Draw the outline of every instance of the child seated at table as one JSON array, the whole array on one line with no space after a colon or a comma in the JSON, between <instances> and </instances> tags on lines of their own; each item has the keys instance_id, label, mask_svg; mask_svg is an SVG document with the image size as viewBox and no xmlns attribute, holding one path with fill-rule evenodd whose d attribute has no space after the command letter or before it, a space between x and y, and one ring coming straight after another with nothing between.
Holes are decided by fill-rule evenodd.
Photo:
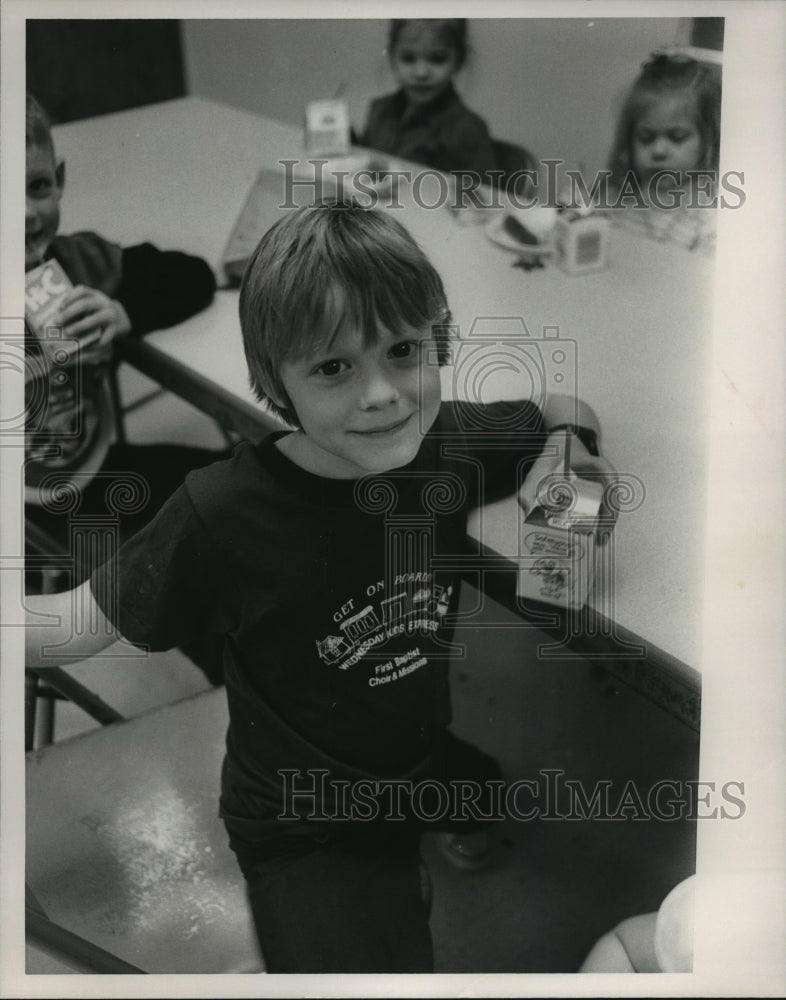
<instances>
[{"instance_id":1,"label":"child seated at table","mask_svg":"<svg viewBox=\"0 0 786 1000\"><path fill-rule=\"evenodd\" d=\"M680 54L672 55L661 53L653 56L646 62L628 94L619 116L613 148L610 157L612 217L615 221L641 229L653 238L672 241L690 249L712 252L715 244L716 214L713 210L716 194L719 157L721 84L719 68Z\"/></svg>"},{"instance_id":2,"label":"child seated at table","mask_svg":"<svg viewBox=\"0 0 786 1000\"><path fill-rule=\"evenodd\" d=\"M268 972L432 972L432 945L421 889L418 841L435 803L416 800L414 787L476 788L471 809L450 808L443 842L461 866L463 835L487 809L493 781L501 780L496 761L451 734L448 665L460 573L433 560L465 553L468 510L486 498L518 492L525 510L536 504L537 484L561 465L567 434L554 426L577 423L573 466L611 474L590 438L599 430L592 410L565 397L550 397L542 410L530 400L493 403L442 402L440 368L449 362L449 315L442 279L395 216L348 202L328 201L295 210L276 223L261 240L247 267L240 294L241 326L252 385L259 399L293 428L237 447L231 459L191 473L154 519L75 594L29 598L28 658L32 666L49 664L43 647L65 639L83 655L95 654L116 637L156 651L206 635L222 636L230 721L222 779L221 814L247 884L261 949ZM75 608L97 625L91 633L68 628ZM62 615L60 628L40 626L40 612Z\"/></svg>"},{"instance_id":3,"label":"child seated at table","mask_svg":"<svg viewBox=\"0 0 786 1000\"><path fill-rule=\"evenodd\" d=\"M431 20L391 20L387 49L392 72L399 89L372 102L364 129L358 140L362 145L445 172L473 171L485 182L489 182L488 173L498 167L486 122L464 105L453 85L454 78L464 65L467 57L467 24L465 19L435 19Z\"/></svg>"},{"instance_id":4,"label":"child seated at table","mask_svg":"<svg viewBox=\"0 0 786 1000\"><path fill-rule=\"evenodd\" d=\"M204 309L213 300L215 277L205 260L177 251L161 251L149 243L123 248L90 231L58 236L66 166L56 158L49 118L34 96L26 95L26 175L25 268L27 273L46 261L57 261L74 287L64 296L53 325L62 331L65 346L83 338L84 344L69 359L70 371L52 373L37 339L28 332L26 386L28 417L26 440L25 491L27 523L38 526L61 551L73 547L69 535L75 509L83 523L114 512L121 540L136 532L183 480L188 471L226 456L226 451L169 444L141 445L113 442L114 408L109 382L113 340L173 325ZM96 555L79 546L70 569L71 584L80 584L95 567ZM192 651L211 680L220 677L220 669ZM38 556L58 556L58 552L37 552Z\"/></svg>"}]
</instances>

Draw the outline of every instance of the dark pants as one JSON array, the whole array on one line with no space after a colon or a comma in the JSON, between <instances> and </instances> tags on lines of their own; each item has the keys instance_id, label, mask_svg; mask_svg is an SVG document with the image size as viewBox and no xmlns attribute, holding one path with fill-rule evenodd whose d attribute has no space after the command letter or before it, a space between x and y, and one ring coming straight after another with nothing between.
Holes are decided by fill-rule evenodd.
<instances>
[{"instance_id":1,"label":"dark pants","mask_svg":"<svg viewBox=\"0 0 786 1000\"><path fill-rule=\"evenodd\" d=\"M101 522L115 533L115 545L121 545L145 526L184 480L188 472L228 457L229 452L176 445L144 445L116 444L111 447L101 468L64 510L54 503L47 508L27 503L25 510L26 523L40 528L52 543L52 551L41 550L27 543L28 568L38 561L45 565L47 558L70 554L70 560L62 575L62 582L57 589L70 589L83 583L106 555L105 550L72 545L72 528L85 528ZM183 649L214 685L222 683L223 677L219 641L207 637L203 642L196 642ZM138 491L140 481L145 484L147 490ZM28 586L31 590L36 585L31 581Z\"/></svg>"},{"instance_id":2,"label":"dark pants","mask_svg":"<svg viewBox=\"0 0 786 1000\"><path fill-rule=\"evenodd\" d=\"M254 846L231 841L247 883L248 894L258 939L268 973L420 973L433 971L433 957L427 907L421 894L419 838L426 830L475 832L487 824L475 819L460 822L449 817L429 824L414 820L326 827L312 837L295 836L287 846L279 841L274 849L262 844ZM502 778L496 760L449 734L439 772L443 781L470 780L481 783ZM481 811L488 812L486 798L480 800Z\"/></svg>"},{"instance_id":3,"label":"dark pants","mask_svg":"<svg viewBox=\"0 0 786 1000\"><path fill-rule=\"evenodd\" d=\"M271 973L412 973L433 971L432 947L426 906L421 896L418 839L413 833L396 837L350 837L320 844L302 855L278 856L257 864L246 873L250 906L267 971Z\"/></svg>"}]
</instances>

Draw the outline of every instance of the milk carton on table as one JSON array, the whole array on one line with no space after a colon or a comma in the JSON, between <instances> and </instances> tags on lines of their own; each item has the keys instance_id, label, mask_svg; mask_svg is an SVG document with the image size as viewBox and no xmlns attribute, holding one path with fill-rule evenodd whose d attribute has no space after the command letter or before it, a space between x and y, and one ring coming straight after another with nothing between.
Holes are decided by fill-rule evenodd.
<instances>
[{"instance_id":1,"label":"milk carton on table","mask_svg":"<svg viewBox=\"0 0 786 1000\"><path fill-rule=\"evenodd\" d=\"M595 553L598 521L604 488L598 483L569 472L566 477L555 485L553 493L554 506L537 506L525 517L522 512L519 533L519 549L517 583L517 596L576 610L584 605L591 591L595 575Z\"/></svg>"}]
</instances>

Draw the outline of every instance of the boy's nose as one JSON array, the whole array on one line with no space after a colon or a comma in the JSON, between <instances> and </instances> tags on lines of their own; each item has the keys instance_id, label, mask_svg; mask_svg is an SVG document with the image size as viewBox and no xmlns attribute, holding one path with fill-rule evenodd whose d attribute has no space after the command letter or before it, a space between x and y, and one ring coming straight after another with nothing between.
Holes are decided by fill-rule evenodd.
<instances>
[{"instance_id":1,"label":"boy's nose","mask_svg":"<svg viewBox=\"0 0 786 1000\"><path fill-rule=\"evenodd\" d=\"M25 210L25 220L26 224L33 222L37 219L37 207L34 201L26 197Z\"/></svg>"},{"instance_id":2,"label":"boy's nose","mask_svg":"<svg viewBox=\"0 0 786 1000\"><path fill-rule=\"evenodd\" d=\"M381 373L368 378L362 388L360 400L360 408L366 410L383 408L397 401L400 397L400 393L397 387Z\"/></svg>"}]
</instances>

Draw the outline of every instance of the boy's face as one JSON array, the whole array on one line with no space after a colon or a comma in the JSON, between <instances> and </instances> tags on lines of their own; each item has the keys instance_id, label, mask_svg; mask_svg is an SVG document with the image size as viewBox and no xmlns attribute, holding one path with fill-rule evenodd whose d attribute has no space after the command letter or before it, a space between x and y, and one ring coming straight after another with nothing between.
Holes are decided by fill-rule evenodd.
<instances>
[{"instance_id":1,"label":"boy's face","mask_svg":"<svg viewBox=\"0 0 786 1000\"><path fill-rule=\"evenodd\" d=\"M381 329L378 340L368 345L359 331L341 332L327 349L298 360L282 363L280 378L303 428L300 434L290 435L289 456L304 469L329 478L355 478L371 473L380 473L404 466L417 455L423 436L436 419L441 400L439 368L430 356L436 353L429 329L404 331L400 337Z\"/></svg>"},{"instance_id":2,"label":"boy's face","mask_svg":"<svg viewBox=\"0 0 786 1000\"><path fill-rule=\"evenodd\" d=\"M693 110L683 97L677 95L654 103L635 125L632 136L632 155L634 168L638 177L646 182L656 171L666 170L683 171L695 169L700 161L702 153L702 142Z\"/></svg>"},{"instance_id":3,"label":"boy's face","mask_svg":"<svg viewBox=\"0 0 786 1000\"><path fill-rule=\"evenodd\" d=\"M42 262L45 254L56 235L59 226L60 212L59 206L63 188L64 172L63 163L55 165L52 150L42 145L28 145L26 152L26 201L25 224L25 269L29 270Z\"/></svg>"}]
</instances>

